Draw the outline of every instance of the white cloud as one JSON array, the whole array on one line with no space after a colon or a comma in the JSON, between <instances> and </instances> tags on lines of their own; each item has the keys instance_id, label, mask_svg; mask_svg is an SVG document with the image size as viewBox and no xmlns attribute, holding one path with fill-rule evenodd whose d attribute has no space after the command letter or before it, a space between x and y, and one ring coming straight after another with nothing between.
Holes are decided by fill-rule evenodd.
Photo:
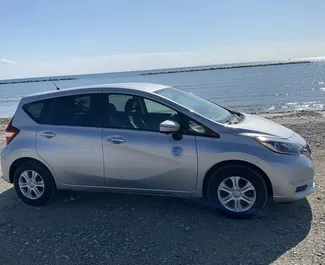
<instances>
[{"instance_id":1,"label":"white cloud","mask_svg":"<svg viewBox=\"0 0 325 265\"><path fill-rule=\"evenodd\" d=\"M14 64L17 62L14 61L2 58L0 58L0 63L5 64Z\"/></svg>"}]
</instances>

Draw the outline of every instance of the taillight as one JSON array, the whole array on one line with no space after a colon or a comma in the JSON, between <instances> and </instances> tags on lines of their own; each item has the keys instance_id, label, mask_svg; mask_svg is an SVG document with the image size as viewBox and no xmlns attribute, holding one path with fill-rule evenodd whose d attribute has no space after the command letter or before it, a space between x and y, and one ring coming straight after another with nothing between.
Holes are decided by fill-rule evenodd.
<instances>
[{"instance_id":1,"label":"taillight","mask_svg":"<svg viewBox=\"0 0 325 265\"><path fill-rule=\"evenodd\" d=\"M19 129L16 128L12 126L12 119L11 119L5 131L5 133L6 141L7 145L16 137L19 132Z\"/></svg>"}]
</instances>

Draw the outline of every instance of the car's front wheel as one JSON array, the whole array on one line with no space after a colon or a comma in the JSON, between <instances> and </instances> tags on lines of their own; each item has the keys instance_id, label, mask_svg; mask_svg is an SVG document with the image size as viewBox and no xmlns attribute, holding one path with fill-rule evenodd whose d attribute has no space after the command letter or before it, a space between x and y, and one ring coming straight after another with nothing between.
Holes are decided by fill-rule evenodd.
<instances>
[{"instance_id":1,"label":"car's front wheel","mask_svg":"<svg viewBox=\"0 0 325 265\"><path fill-rule=\"evenodd\" d=\"M53 178L51 174L46 167L41 164L37 162L31 161L27 161L18 167L15 173L14 178L14 183L15 189L19 197L26 203L30 205L37 206L47 203L53 195L55 191L55 186Z\"/></svg>"},{"instance_id":2,"label":"car's front wheel","mask_svg":"<svg viewBox=\"0 0 325 265\"><path fill-rule=\"evenodd\" d=\"M246 218L255 215L263 209L267 201L267 188L263 179L256 171L246 166L238 165L229 165L219 169L211 176L208 186L208 198L214 207L222 213L233 218Z\"/></svg>"}]
</instances>

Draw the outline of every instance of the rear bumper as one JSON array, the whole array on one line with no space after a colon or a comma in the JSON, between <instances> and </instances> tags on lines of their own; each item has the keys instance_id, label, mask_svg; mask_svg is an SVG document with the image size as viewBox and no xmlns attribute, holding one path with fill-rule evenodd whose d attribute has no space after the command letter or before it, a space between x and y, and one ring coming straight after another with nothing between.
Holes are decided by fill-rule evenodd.
<instances>
[{"instance_id":1,"label":"rear bumper","mask_svg":"<svg viewBox=\"0 0 325 265\"><path fill-rule=\"evenodd\" d=\"M272 186L273 194L273 200L276 202L286 202L298 200L304 198L309 195L315 192L314 167L313 161L306 156L302 155L298 156L284 155L274 153L268 157L263 161L259 163L260 168L266 173L270 180Z\"/></svg>"}]
</instances>

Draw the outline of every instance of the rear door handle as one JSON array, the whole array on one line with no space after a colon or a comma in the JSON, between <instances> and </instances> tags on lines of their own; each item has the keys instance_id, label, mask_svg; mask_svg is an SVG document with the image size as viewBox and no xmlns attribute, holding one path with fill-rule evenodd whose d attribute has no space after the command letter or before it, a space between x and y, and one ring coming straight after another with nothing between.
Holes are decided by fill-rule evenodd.
<instances>
[{"instance_id":1,"label":"rear door handle","mask_svg":"<svg viewBox=\"0 0 325 265\"><path fill-rule=\"evenodd\" d=\"M106 139L107 142L114 144L121 144L127 141L126 140L124 137L116 135L113 136L108 136Z\"/></svg>"},{"instance_id":2,"label":"rear door handle","mask_svg":"<svg viewBox=\"0 0 325 265\"><path fill-rule=\"evenodd\" d=\"M44 137L48 139L54 138L56 135L56 133L52 131L41 131L40 134L40 136Z\"/></svg>"}]
</instances>

